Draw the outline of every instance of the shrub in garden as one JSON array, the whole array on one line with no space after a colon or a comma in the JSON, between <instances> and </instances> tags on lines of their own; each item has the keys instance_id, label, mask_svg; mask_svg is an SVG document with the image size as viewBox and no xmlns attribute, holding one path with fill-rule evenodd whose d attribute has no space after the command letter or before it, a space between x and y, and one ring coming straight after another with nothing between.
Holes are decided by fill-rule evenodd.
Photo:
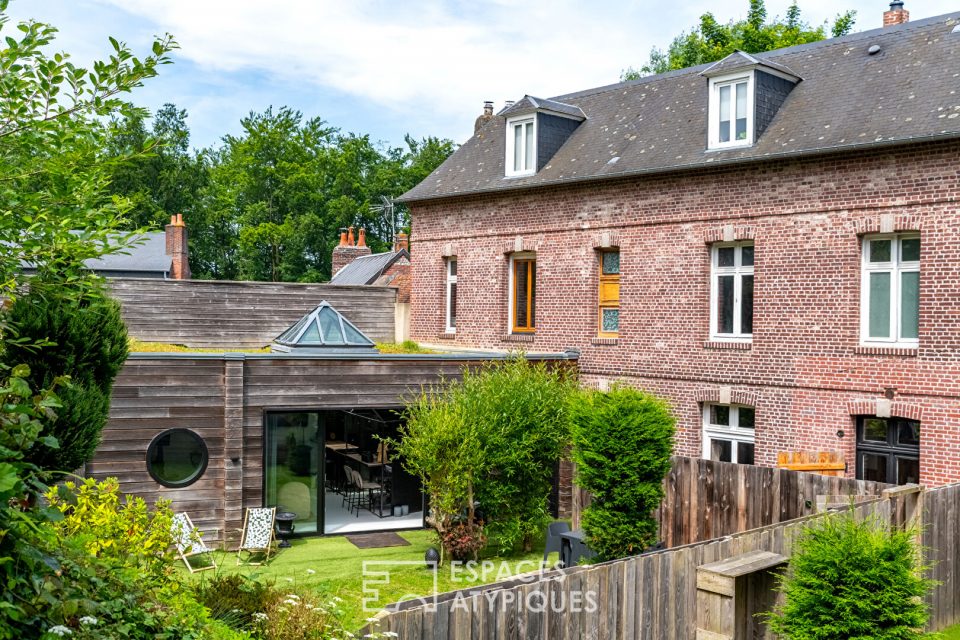
<instances>
[{"instance_id":1,"label":"shrub in garden","mask_svg":"<svg viewBox=\"0 0 960 640\"><path fill-rule=\"evenodd\" d=\"M933 583L922 577L920 550L915 541L915 531L894 529L874 519L858 521L851 513L820 518L808 526L795 543L787 572L781 579L780 587L785 599L783 605L768 618L771 629L781 637L790 640L832 640L838 638L881 640L904 640L934 637L922 632L929 615L922 599Z\"/></svg>"},{"instance_id":2,"label":"shrub in garden","mask_svg":"<svg viewBox=\"0 0 960 640\"><path fill-rule=\"evenodd\" d=\"M548 501L552 488L554 469L570 442L568 399L576 388L576 381L570 370L541 363L532 363L519 355L506 361L490 363L476 370L466 370L455 396L467 420L473 424L472 432L481 438L485 472L477 486L476 497L483 512L489 541L499 553L506 553L520 546L529 551L535 538L542 533L550 518Z\"/></svg>"},{"instance_id":3,"label":"shrub in garden","mask_svg":"<svg viewBox=\"0 0 960 640\"><path fill-rule=\"evenodd\" d=\"M657 540L658 526L652 514L664 497L663 479L670 469L670 459L673 450L674 420L665 401L632 388L621 386L607 392L584 391L574 396L570 404L574 446L573 457L577 467L577 484L592 494L592 502L582 513L582 525L589 539L589 545L603 560L638 554Z\"/></svg>"},{"instance_id":4,"label":"shrub in garden","mask_svg":"<svg viewBox=\"0 0 960 640\"><path fill-rule=\"evenodd\" d=\"M92 288L81 296L68 290L64 283L45 283L35 279L31 283L30 292L16 299L5 319L17 332L21 341L6 344L6 349L0 356L0 365L26 364L31 370L27 380L34 389L46 389L60 376L69 376L69 383L59 390L60 406L55 420L46 421L43 435L52 435L59 443L58 447L39 446L31 450L28 460L44 470L74 471L92 457L100 441L100 434L107 420L112 384L128 354L127 330L121 318L119 303L108 297L100 288ZM45 344L37 350L32 344Z\"/></svg>"},{"instance_id":5,"label":"shrub in garden","mask_svg":"<svg viewBox=\"0 0 960 640\"><path fill-rule=\"evenodd\" d=\"M576 383L565 370L531 363L520 355L506 361L490 363L474 370L465 369L460 381L430 389L408 402L399 438L390 442L407 470L420 478L430 499L433 526L437 529L444 551L455 557L471 556L475 557L488 539L505 553L522 544L528 549L549 518L548 501L555 466L569 442L568 398ZM478 504L483 513L484 533L476 509Z\"/></svg>"}]
</instances>

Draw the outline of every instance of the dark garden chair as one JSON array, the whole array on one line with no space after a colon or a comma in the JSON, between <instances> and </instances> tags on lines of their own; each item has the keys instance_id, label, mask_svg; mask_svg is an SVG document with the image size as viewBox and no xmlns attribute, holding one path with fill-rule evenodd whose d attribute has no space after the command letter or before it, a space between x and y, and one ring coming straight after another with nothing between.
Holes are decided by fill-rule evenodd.
<instances>
[{"instance_id":1,"label":"dark garden chair","mask_svg":"<svg viewBox=\"0 0 960 640\"><path fill-rule=\"evenodd\" d=\"M562 521L557 521L549 524L547 528L546 537L545 548L543 560L545 566L548 559L548 555L553 552L560 553L561 549L561 534L571 531L569 523Z\"/></svg>"}]
</instances>

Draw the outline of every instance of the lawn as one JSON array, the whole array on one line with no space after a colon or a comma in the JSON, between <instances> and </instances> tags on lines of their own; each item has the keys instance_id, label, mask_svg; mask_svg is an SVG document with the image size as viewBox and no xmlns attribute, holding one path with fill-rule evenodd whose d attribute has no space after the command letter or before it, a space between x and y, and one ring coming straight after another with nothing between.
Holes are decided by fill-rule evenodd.
<instances>
[{"instance_id":1,"label":"lawn","mask_svg":"<svg viewBox=\"0 0 960 640\"><path fill-rule=\"evenodd\" d=\"M309 538L293 540L291 548L283 549L265 566L236 566L235 554L217 553L216 558L220 573L240 572L246 575L274 581L281 587L285 582L341 598L346 615L344 622L348 629L359 629L375 611L365 610L363 599L372 595L363 593L363 562L407 562L412 563L400 566L378 565L377 570L389 570L389 584L378 584L373 587L379 590L380 598L370 605L377 609L398 600L433 594L434 574L423 564L424 552L433 545L433 532L422 530L399 533L411 546L370 549L359 549L342 536ZM542 541L533 552L508 558L488 557L482 559L490 562L485 580L482 567L478 567L475 577L462 570L455 575L451 566L440 567L437 574L437 590L444 592L496 581L516 574L534 571L542 558ZM192 576L199 581L213 572L201 572Z\"/></svg>"},{"instance_id":2,"label":"lawn","mask_svg":"<svg viewBox=\"0 0 960 640\"><path fill-rule=\"evenodd\" d=\"M941 640L960 640L960 625L957 625L946 629L941 632Z\"/></svg>"}]
</instances>

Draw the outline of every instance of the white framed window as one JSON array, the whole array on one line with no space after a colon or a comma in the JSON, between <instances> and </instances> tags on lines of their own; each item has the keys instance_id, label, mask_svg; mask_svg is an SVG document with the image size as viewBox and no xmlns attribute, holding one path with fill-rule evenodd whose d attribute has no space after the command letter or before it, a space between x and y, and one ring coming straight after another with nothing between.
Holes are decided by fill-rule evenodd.
<instances>
[{"instance_id":1,"label":"white framed window","mask_svg":"<svg viewBox=\"0 0 960 640\"><path fill-rule=\"evenodd\" d=\"M862 251L861 309L861 343L866 344L917 346L919 341L920 245L920 235L915 233L864 236Z\"/></svg>"},{"instance_id":2,"label":"white framed window","mask_svg":"<svg viewBox=\"0 0 960 640\"><path fill-rule=\"evenodd\" d=\"M755 429L755 408L746 406L705 403L702 408L703 422L703 458L718 461L754 465Z\"/></svg>"},{"instance_id":3,"label":"white framed window","mask_svg":"<svg viewBox=\"0 0 960 640\"><path fill-rule=\"evenodd\" d=\"M510 333L534 333L536 329L536 254L528 252L512 254L510 258L509 271L509 301L508 316Z\"/></svg>"},{"instance_id":4,"label":"white framed window","mask_svg":"<svg viewBox=\"0 0 960 640\"><path fill-rule=\"evenodd\" d=\"M446 292L445 323L445 331L448 333L456 333L457 293L457 261L456 257L452 257L446 260L446 275L445 288Z\"/></svg>"},{"instance_id":5,"label":"white framed window","mask_svg":"<svg viewBox=\"0 0 960 640\"><path fill-rule=\"evenodd\" d=\"M748 341L752 340L754 288L754 245L752 241L747 242L717 243L711 246L711 272L710 337L717 340Z\"/></svg>"},{"instance_id":6,"label":"white framed window","mask_svg":"<svg viewBox=\"0 0 960 640\"><path fill-rule=\"evenodd\" d=\"M708 137L708 149L721 149L740 146L748 146L753 144L754 121L754 74L752 70L748 75L726 76L709 79Z\"/></svg>"},{"instance_id":7,"label":"white framed window","mask_svg":"<svg viewBox=\"0 0 960 640\"><path fill-rule=\"evenodd\" d=\"M536 172L536 116L528 116L520 118L507 120L505 176L512 177L531 175Z\"/></svg>"}]
</instances>

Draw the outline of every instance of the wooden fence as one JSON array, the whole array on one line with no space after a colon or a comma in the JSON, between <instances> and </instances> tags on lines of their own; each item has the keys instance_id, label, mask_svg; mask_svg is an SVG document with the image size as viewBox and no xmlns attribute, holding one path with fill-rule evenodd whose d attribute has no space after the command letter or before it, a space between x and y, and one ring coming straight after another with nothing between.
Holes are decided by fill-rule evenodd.
<instances>
[{"instance_id":1,"label":"wooden fence","mask_svg":"<svg viewBox=\"0 0 960 640\"><path fill-rule=\"evenodd\" d=\"M823 515L812 515L722 538L591 566L576 567L529 576L527 583L519 579L507 584L491 585L472 591L443 594L432 604L401 604L396 612L380 614L379 629L397 633L401 640L467 640L518 638L529 640L618 639L668 640L697 638L697 567L749 552L762 550L789 556L795 539L809 521ZM888 498L873 498L851 507L858 518L875 517L888 520L894 511ZM759 619L754 619L753 637L767 637ZM769 599L769 588L761 596Z\"/></svg>"},{"instance_id":2,"label":"wooden fence","mask_svg":"<svg viewBox=\"0 0 960 640\"><path fill-rule=\"evenodd\" d=\"M960 622L960 484L953 484L924 492L924 503L922 541L925 548L926 563L930 566L928 576L939 583L930 593L927 600L931 613L930 629L938 630Z\"/></svg>"},{"instance_id":3,"label":"wooden fence","mask_svg":"<svg viewBox=\"0 0 960 640\"><path fill-rule=\"evenodd\" d=\"M817 509L816 500L817 495L846 496L876 496L891 485L837 477L830 477L775 468L727 463L679 456L674 456L670 471L664 481L665 497L657 514L660 524L661 537L667 548L711 539L791 520L815 513ZM573 499L573 526L578 529L581 510L589 503L589 496L575 487Z\"/></svg>"},{"instance_id":4,"label":"wooden fence","mask_svg":"<svg viewBox=\"0 0 960 640\"><path fill-rule=\"evenodd\" d=\"M131 336L146 341L180 344L193 347L238 348L258 348L264 346L325 299L373 340L389 342L395 339L395 312L396 290L388 287L316 284L115 278L108 280L112 295L121 302L122 314Z\"/></svg>"}]
</instances>

